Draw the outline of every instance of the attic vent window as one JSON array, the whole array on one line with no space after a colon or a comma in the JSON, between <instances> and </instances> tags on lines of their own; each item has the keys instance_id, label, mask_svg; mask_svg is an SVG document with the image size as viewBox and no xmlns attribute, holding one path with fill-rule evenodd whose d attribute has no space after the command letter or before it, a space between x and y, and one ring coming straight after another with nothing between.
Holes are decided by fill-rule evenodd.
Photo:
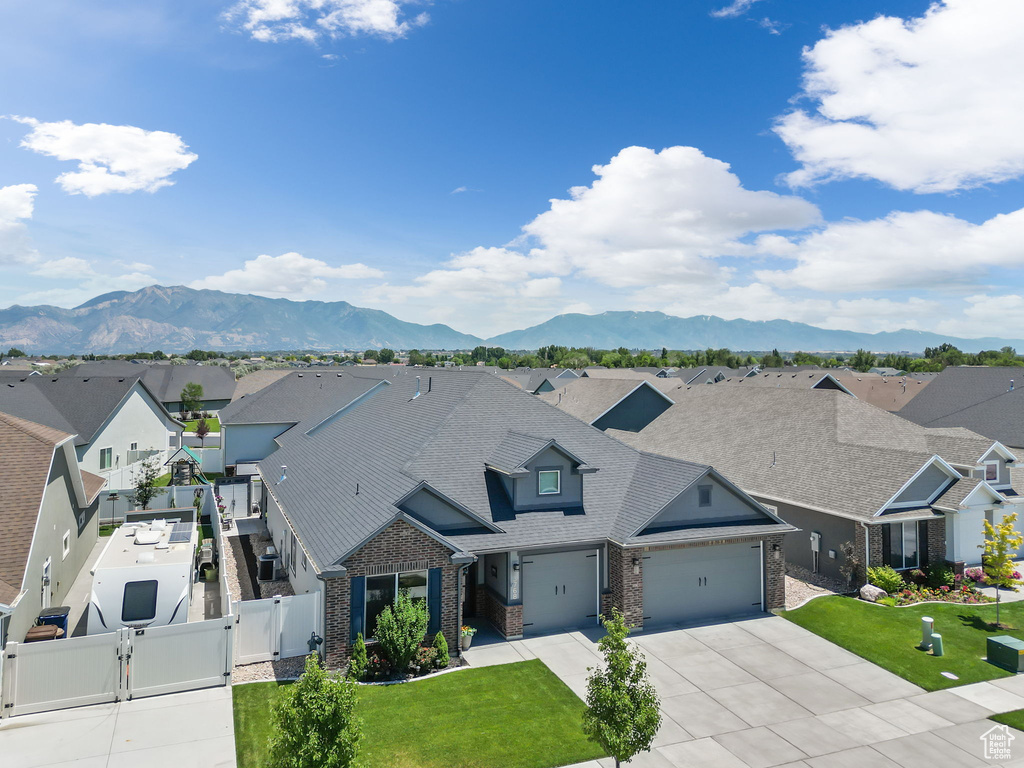
<instances>
[{"instance_id":1,"label":"attic vent window","mask_svg":"<svg viewBox=\"0 0 1024 768\"><path fill-rule=\"evenodd\" d=\"M698 486L698 503L699 507L710 507L712 504L712 486L708 485Z\"/></svg>"}]
</instances>

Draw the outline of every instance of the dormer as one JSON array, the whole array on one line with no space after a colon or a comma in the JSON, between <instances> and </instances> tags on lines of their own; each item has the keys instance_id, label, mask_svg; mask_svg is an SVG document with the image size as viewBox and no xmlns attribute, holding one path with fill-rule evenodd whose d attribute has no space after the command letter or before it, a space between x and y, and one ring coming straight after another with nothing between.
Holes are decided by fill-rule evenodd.
<instances>
[{"instance_id":1,"label":"dormer","mask_svg":"<svg viewBox=\"0 0 1024 768\"><path fill-rule=\"evenodd\" d=\"M1010 466L1016 461L1016 457L1004 446L997 442L980 458L978 464L970 470L970 476L986 482L993 488L1003 490L1009 489L1011 485L1010 474Z\"/></svg>"},{"instance_id":2,"label":"dormer","mask_svg":"<svg viewBox=\"0 0 1024 768\"><path fill-rule=\"evenodd\" d=\"M960 473L952 466L937 456L933 456L929 461L922 466L876 514L880 514L890 510L910 509L927 507L938 498L954 483L961 477Z\"/></svg>"},{"instance_id":3,"label":"dormer","mask_svg":"<svg viewBox=\"0 0 1024 768\"><path fill-rule=\"evenodd\" d=\"M442 493L425 482L420 482L417 486L403 497L395 504L401 511L439 533L454 535L472 533L501 532L501 529L448 496Z\"/></svg>"},{"instance_id":4,"label":"dormer","mask_svg":"<svg viewBox=\"0 0 1024 768\"><path fill-rule=\"evenodd\" d=\"M583 476L598 471L553 439L544 439L509 430L485 465L488 471L494 472L501 480L504 489L515 511L576 508L583 506Z\"/></svg>"}]
</instances>

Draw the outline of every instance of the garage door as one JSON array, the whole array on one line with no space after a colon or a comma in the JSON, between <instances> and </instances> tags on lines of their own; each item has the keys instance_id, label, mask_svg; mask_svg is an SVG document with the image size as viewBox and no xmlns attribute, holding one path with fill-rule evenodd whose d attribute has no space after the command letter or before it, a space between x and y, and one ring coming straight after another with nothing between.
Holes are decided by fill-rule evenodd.
<instances>
[{"instance_id":1,"label":"garage door","mask_svg":"<svg viewBox=\"0 0 1024 768\"><path fill-rule=\"evenodd\" d=\"M645 627L663 624L704 621L709 619L755 612L762 610L760 545L729 544L714 546L652 551L643 557L643 611Z\"/></svg>"},{"instance_id":2,"label":"garage door","mask_svg":"<svg viewBox=\"0 0 1024 768\"><path fill-rule=\"evenodd\" d=\"M598 611L598 563L596 550L577 551L524 556L522 562L523 600L523 618L524 634L535 634L596 624Z\"/></svg>"}]
</instances>

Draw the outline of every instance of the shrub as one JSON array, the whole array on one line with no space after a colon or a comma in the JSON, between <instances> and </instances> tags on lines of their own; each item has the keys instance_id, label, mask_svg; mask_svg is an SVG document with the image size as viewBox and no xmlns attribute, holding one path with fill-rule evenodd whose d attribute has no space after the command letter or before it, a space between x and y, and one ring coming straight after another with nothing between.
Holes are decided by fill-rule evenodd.
<instances>
[{"instance_id":1,"label":"shrub","mask_svg":"<svg viewBox=\"0 0 1024 768\"><path fill-rule=\"evenodd\" d=\"M450 662L450 656L447 642L442 632L439 631L435 636L433 646L435 653L435 664L438 669L446 669Z\"/></svg>"},{"instance_id":2,"label":"shrub","mask_svg":"<svg viewBox=\"0 0 1024 768\"><path fill-rule=\"evenodd\" d=\"M956 580L953 570L946 567L939 563L934 563L927 566L927 585L931 588L947 587L947 589L955 586Z\"/></svg>"},{"instance_id":3,"label":"shrub","mask_svg":"<svg viewBox=\"0 0 1024 768\"><path fill-rule=\"evenodd\" d=\"M890 566L868 567L868 582L891 594L905 589L905 583L901 575Z\"/></svg>"},{"instance_id":4,"label":"shrub","mask_svg":"<svg viewBox=\"0 0 1024 768\"><path fill-rule=\"evenodd\" d=\"M436 661L436 650L432 647L422 646L417 649L414 664L417 673L421 675L429 673L435 667Z\"/></svg>"},{"instance_id":5,"label":"shrub","mask_svg":"<svg viewBox=\"0 0 1024 768\"><path fill-rule=\"evenodd\" d=\"M306 659L305 671L296 683L286 689L274 704L272 710L273 730L270 742L270 753L267 765L271 768L348 768L354 764L361 735L361 721L355 716L356 694L354 683L326 673L315 653Z\"/></svg>"},{"instance_id":6,"label":"shrub","mask_svg":"<svg viewBox=\"0 0 1024 768\"><path fill-rule=\"evenodd\" d=\"M915 569L910 572L910 579L913 583L918 584L924 584L928 578L925 573L925 572L920 569ZM929 586L933 586L930 583Z\"/></svg>"},{"instance_id":7,"label":"shrub","mask_svg":"<svg viewBox=\"0 0 1024 768\"><path fill-rule=\"evenodd\" d=\"M426 633L428 622L428 614L425 601L412 599L406 590L401 590L392 605L386 606L377 619L375 634L382 651L397 672L404 673L416 657L417 650Z\"/></svg>"},{"instance_id":8,"label":"shrub","mask_svg":"<svg viewBox=\"0 0 1024 768\"><path fill-rule=\"evenodd\" d=\"M896 598L890 596L886 596L878 599L877 603L891 607L896 607Z\"/></svg>"},{"instance_id":9,"label":"shrub","mask_svg":"<svg viewBox=\"0 0 1024 768\"><path fill-rule=\"evenodd\" d=\"M986 579L985 575L981 568L972 568L965 570L965 577L976 583L984 583Z\"/></svg>"},{"instance_id":10,"label":"shrub","mask_svg":"<svg viewBox=\"0 0 1024 768\"><path fill-rule=\"evenodd\" d=\"M352 652L347 675L351 680L362 680L366 675L369 662L365 643L361 631L357 636Z\"/></svg>"}]
</instances>

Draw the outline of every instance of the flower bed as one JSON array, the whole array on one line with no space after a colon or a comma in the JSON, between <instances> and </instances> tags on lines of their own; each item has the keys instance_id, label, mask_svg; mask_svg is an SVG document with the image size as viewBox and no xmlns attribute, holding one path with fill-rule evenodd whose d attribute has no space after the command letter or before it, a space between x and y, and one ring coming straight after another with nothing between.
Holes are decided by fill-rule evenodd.
<instances>
[{"instance_id":1,"label":"flower bed","mask_svg":"<svg viewBox=\"0 0 1024 768\"><path fill-rule=\"evenodd\" d=\"M933 565L925 570L917 569L901 573L888 566L869 568L868 573L870 583L886 591L888 595L877 600L883 605L902 606L925 602L945 602L965 604L978 604L994 601L976 590L976 582L985 578L979 569L969 569L963 577L940 565Z\"/></svg>"},{"instance_id":2,"label":"flower bed","mask_svg":"<svg viewBox=\"0 0 1024 768\"><path fill-rule=\"evenodd\" d=\"M917 585L909 584L903 589L879 600L883 605L902 606L925 602L942 602L968 604L993 603L993 599L979 593L971 585L963 585L958 588L951 588L945 585L935 588Z\"/></svg>"}]
</instances>

